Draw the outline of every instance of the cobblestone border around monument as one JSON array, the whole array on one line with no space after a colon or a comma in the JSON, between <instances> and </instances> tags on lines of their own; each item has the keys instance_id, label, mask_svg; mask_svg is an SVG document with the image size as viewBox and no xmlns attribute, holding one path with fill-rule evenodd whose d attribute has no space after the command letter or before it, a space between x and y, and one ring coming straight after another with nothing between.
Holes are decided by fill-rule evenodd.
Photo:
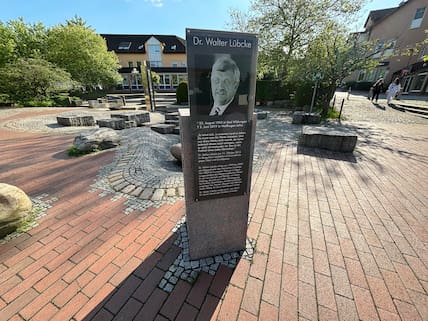
<instances>
[{"instance_id":1,"label":"cobblestone border around monument","mask_svg":"<svg viewBox=\"0 0 428 321\"><path fill-rule=\"evenodd\" d=\"M49 198L49 194L42 194L35 197L31 197L30 199L33 205L32 212L31 212L34 217L30 224L23 230L14 232L6 236L2 239L0 239L0 245L5 244L14 239L34 228L38 226L38 222L41 218L46 216L47 210L51 208L55 202L59 199L55 197Z\"/></svg>"},{"instance_id":2,"label":"cobblestone border around monument","mask_svg":"<svg viewBox=\"0 0 428 321\"><path fill-rule=\"evenodd\" d=\"M177 238L174 242L174 245L180 248L181 252L165 274L163 276L158 285L159 288L169 293L173 290L179 279L183 280L192 284L195 282L200 272L205 272L214 276L221 264L233 269L235 268L240 259L244 259L252 261L255 247L255 240L247 239L245 250L237 251L195 260L191 260L189 254L189 246L188 235L186 225L186 219L184 216L176 225L172 231L177 234Z\"/></svg>"}]
</instances>

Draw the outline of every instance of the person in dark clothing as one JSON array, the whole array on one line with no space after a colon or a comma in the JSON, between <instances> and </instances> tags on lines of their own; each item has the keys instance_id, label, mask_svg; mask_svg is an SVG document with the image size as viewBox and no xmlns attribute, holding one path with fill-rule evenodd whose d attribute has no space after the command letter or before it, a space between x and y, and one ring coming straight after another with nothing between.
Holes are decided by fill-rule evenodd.
<instances>
[{"instance_id":1,"label":"person in dark clothing","mask_svg":"<svg viewBox=\"0 0 428 321\"><path fill-rule=\"evenodd\" d=\"M380 92L383 90L384 82L383 78L379 78L374 84L372 87L373 89L373 96L372 94L371 100L376 102L377 103Z\"/></svg>"}]
</instances>

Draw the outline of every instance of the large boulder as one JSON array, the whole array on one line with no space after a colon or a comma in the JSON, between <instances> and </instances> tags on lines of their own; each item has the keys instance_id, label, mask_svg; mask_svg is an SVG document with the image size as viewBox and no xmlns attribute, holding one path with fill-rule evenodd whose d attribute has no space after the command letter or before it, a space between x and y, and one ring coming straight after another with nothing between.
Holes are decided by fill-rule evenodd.
<instances>
[{"instance_id":1,"label":"large boulder","mask_svg":"<svg viewBox=\"0 0 428 321\"><path fill-rule=\"evenodd\" d=\"M19 225L27 216L31 214L32 207L32 203L28 196L19 188L5 183L0 183L0 238L16 230Z\"/></svg>"},{"instance_id":2,"label":"large boulder","mask_svg":"<svg viewBox=\"0 0 428 321\"><path fill-rule=\"evenodd\" d=\"M179 144L175 144L170 147L170 151L173 156L180 162L182 161L182 150L181 143L177 143Z\"/></svg>"},{"instance_id":3,"label":"large boulder","mask_svg":"<svg viewBox=\"0 0 428 321\"><path fill-rule=\"evenodd\" d=\"M83 132L74 138L74 144L78 150L85 152L89 152L97 149L102 150L106 149L113 148L119 145L121 139L119 135L113 129L107 128L97 128L99 129L94 129Z\"/></svg>"}]
</instances>

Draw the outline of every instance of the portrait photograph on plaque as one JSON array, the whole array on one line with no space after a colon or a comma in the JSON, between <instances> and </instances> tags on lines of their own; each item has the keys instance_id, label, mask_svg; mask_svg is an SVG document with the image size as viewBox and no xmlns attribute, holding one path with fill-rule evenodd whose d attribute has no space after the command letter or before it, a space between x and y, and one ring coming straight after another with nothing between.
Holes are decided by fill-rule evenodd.
<instances>
[{"instance_id":1,"label":"portrait photograph on plaque","mask_svg":"<svg viewBox=\"0 0 428 321\"><path fill-rule=\"evenodd\" d=\"M188 75L191 127L192 129L192 149L194 150L193 167L195 171L195 201L236 196L249 193L250 181L249 175L251 131L255 100L255 86L257 55L257 37L252 34L218 31L186 29Z\"/></svg>"}]
</instances>

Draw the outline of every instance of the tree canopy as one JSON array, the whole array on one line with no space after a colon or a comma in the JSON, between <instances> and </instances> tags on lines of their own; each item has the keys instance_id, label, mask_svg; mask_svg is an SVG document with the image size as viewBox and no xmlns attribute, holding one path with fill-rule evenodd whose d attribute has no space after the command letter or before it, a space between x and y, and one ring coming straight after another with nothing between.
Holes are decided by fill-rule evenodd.
<instances>
[{"instance_id":1,"label":"tree canopy","mask_svg":"<svg viewBox=\"0 0 428 321\"><path fill-rule=\"evenodd\" d=\"M0 76L0 94L7 94L10 99L20 100L25 99L32 93L37 97L47 96L60 89L67 88L72 84L88 87L115 85L122 80L117 71L119 67L118 59L114 53L108 52L105 40L86 24L84 20L77 16L63 24L47 28L41 23L32 24L24 22L22 18L4 23L0 21ZM32 77L34 81L30 83L33 87L24 91L21 85L31 85L26 77ZM16 94L11 89L14 85L17 89Z\"/></svg>"},{"instance_id":2,"label":"tree canopy","mask_svg":"<svg viewBox=\"0 0 428 321\"><path fill-rule=\"evenodd\" d=\"M65 24L56 26L50 29L47 34L46 54L47 60L66 70L72 75L73 79L86 86L106 85L113 84L121 81L121 77L117 72L119 65L118 57L112 52L108 52L105 40L78 18L69 21Z\"/></svg>"},{"instance_id":3,"label":"tree canopy","mask_svg":"<svg viewBox=\"0 0 428 321\"><path fill-rule=\"evenodd\" d=\"M331 88L336 88L337 83L354 70L361 68L367 63L366 54L368 48L367 44L352 36L348 28L349 23L360 9L365 0L253 0L248 12L231 10L231 25L235 29L259 34L259 47L258 76L262 79L278 79L291 85L298 83L313 83L315 74L320 75L322 86L328 88L329 96L332 97Z\"/></svg>"}]
</instances>

